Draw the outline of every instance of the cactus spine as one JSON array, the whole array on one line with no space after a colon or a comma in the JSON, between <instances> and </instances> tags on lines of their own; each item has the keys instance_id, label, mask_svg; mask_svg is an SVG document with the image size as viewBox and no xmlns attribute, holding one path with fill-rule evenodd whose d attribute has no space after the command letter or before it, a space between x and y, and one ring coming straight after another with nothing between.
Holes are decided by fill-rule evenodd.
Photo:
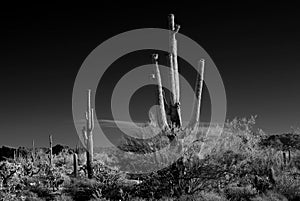
<instances>
[{"instance_id":1,"label":"cactus spine","mask_svg":"<svg viewBox=\"0 0 300 201\"><path fill-rule=\"evenodd\" d=\"M168 123L167 121L166 112L164 104L164 98L163 93L162 82L159 68L158 61L158 54L153 54L152 56L154 64L155 64L155 69L156 77L158 85L158 90L159 108L159 115L160 119L158 120L160 128L163 130L169 129Z\"/></svg>"},{"instance_id":2,"label":"cactus spine","mask_svg":"<svg viewBox=\"0 0 300 201\"><path fill-rule=\"evenodd\" d=\"M52 140L52 135L49 135L49 152L50 150L49 157L49 166L52 167L53 165L53 160L52 145L53 145Z\"/></svg>"},{"instance_id":3,"label":"cactus spine","mask_svg":"<svg viewBox=\"0 0 300 201\"><path fill-rule=\"evenodd\" d=\"M86 125L83 129L83 136L85 145L87 150L86 155L87 160L86 163L88 175L88 179L89 177L91 179L93 176L93 169L92 165L93 161L93 134L92 132L94 128L94 111L92 107L91 109L91 90L88 90L87 97L87 110L85 114L86 121Z\"/></svg>"},{"instance_id":4,"label":"cactus spine","mask_svg":"<svg viewBox=\"0 0 300 201\"><path fill-rule=\"evenodd\" d=\"M198 68L199 68L197 76L195 88L196 98L194 102L193 111L189 125L190 128L194 129L199 123L200 116L201 98L202 90L203 86L204 72L205 60L203 59L201 59L198 64Z\"/></svg>"},{"instance_id":5,"label":"cactus spine","mask_svg":"<svg viewBox=\"0 0 300 201\"><path fill-rule=\"evenodd\" d=\"M175 123L177 127L181 127L182 125L181 117L180 104L180 96L179 75L178 71L177 50L177 44L176 35L180 29L180 25L175 25L175 18L173 14L169 14L169 24L170 34L169 38L170 48L170 59L171 77L172 97L172 106L175 108L176 112L171 112L171 123L173 124Z\"/></svg>"}]
</instances>

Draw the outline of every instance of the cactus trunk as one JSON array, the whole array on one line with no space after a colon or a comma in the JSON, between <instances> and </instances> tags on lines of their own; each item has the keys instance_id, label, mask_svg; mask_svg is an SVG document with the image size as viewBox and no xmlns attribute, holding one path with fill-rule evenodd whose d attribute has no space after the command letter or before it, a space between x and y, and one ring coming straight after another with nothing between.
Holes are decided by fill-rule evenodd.
<instances>
[{"instance_id":1,"label":"cactus trunk","mask_svg":"<svg viewBox=\"0 0 300 201\"><path fill-rule=\"evenodd\" d=\"M180 27L178 26L180 25L175 25L175 18L173 14L172 13L169 17L170 41L170 57L171 61L170 62L173 69L173 74L172 72L173 77L172 79L174 83L174 88L175 88L173 92L175 93L175 97L174 102L179 102L180 91L179 86L179 75L178 70L177 51L177 46L176 33L178 33Z\"/></svg>"},{"instance_id":2,"label":"cactus trunk","mask_svg":"<svg viewBox=\"0 0 300 201\"><path fill-rule=\"evenodd\" d=\"M74 153L73 156L73 171L74 177L77 177L78 175L78 157L77 153Z\"/></svg>"},{"instance_id":3,"label":"cactus trunk","mask_svg":"<svg viewBox=\"0 0 300 201\"><path fill-rule=\"evenodd\" d=\"M49 164L51 168L53 164L53 160L52 145L53 145L52 140L52 135L49 135L49 153L50 151L49 156Z\"/></svg>"},{"instance_id":4,"label":"cactus trunk","mask_svg":"<svg viewBox=\"0 0 300 201\"><path fill-rule=\"evenodd\" d=\"M94 111L92 107L91 109L91 90L88 90L87 99L87 107L86 116L86 127L83 128L83 133L84 141L86 148L87 152L86 153L87 164L85 165L87 166L88 178L92 179L91 178L93 177L93 133L92 133L94 126Z\"/></svg>"},{"instance_id":5,"label":"cactus trunk","mask_svg":"<svg viewBox=\"0 0 300 201\"><path fill-rule=\"evenodd\" d=\"M286 166L286 154L285 150L282 151L283 155L283 165Z\"/></svg>"},{"instance_id":6,"label":"cactus trunk","mask_svg":"<svg viewBox=\"0 0 300 201\"><path fill-rule=\"evenodd\" d=\"M169 18L169 23L170 35L169 39L170 47L170 59L171 77L172 97L172 104L171 108L170 117L172 125L176 124L176 127L181 127L182 125L181 115L180 106L180 94L179 75L178 71L177 50L177 44L176 35L181 27L179 25L175 25L174 15L170 13Z\"/></svg>"},{"instance_id":7,"label":"cactus trunk","mask_svg":"<svg viewBox=\"0 0 300 201\"><path fill-rule=\"evenodd\" d=\"M90 180L93 176L93 140L92 136L89 136L88 139L87 150L88 148L87 155L87 166L88 178L90 178Z\"/></svg>"},{"instance_id":8,"label":"cactus trunk","mask_svg":"<svg viewBox=\"0 0 300 201\"><path fill-rule=\"evenodd\" d=\"M13 160L16 161L17 159L17 150L16 148L13 152Z\"/></svg>"},{"instance_id":9,"label":"cactus trunk","mask_svg":"<svg viewBox=\"0 0 300 201\"><path fill-rule=\"evenodd\" d=\"M32 162L36 161L35 160L35 143L33 139L32 141L32 153L31 151Z\"/></svg>"},{"instance_id":10,"label":"cactus trunk","mask_svg":"<svg viewBox=\"0 0 300 201\"><path fill-rule=\"evenodd\" d=\"M174 66L173 68L174 64L173 66L173 57L171 53L170 54L169 56L170 60L170 68L171 84L171 89L172 91L171 96L170 100L171 98L171 104L174 105L175 103L176 98L177 100L176 95L176 85L174 77L175 78Z\"/></svg>"},{"instance_id":11,"label":"cactus trunk","mask_svg":"<svg viewBox=\"0 0 300 201\"><path fill-rule=\"evenodd\" d=\"M194 129L199 123L200 117L201 99L202 89L203 87L204 71L205 62L202 58L199 62L199 72L198 72L196 81L195 90L196 98L194 102L193 110L191 118L189 125L190 128Z\"/></svg>"},{"instance_id":12,"label":"cactus trunk","mask_svg":"<svg viewBox=\"0 0 300 201\"><path fill-rule=\"evenodd\" d=\"M156 77L158 86L158 92L159 106L159 110L158 114L159 118L158 119L158 123L160 127L162 130L166 130L169 129L168 123L167 120L165 106L163 93L162 82L159 68L158 63L158 54L154 54L153 57L153 59L155 66Z\"/></svg>"}]
</instances>

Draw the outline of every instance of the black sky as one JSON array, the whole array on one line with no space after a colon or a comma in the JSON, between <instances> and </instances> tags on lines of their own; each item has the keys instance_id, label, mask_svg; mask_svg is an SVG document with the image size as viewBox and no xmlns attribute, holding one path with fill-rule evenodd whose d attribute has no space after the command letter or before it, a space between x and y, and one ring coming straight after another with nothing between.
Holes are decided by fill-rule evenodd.
<instances>
[{"instance_id":1,"label":"black sky","mask_svg":"<svg viewBox=\"0 0 300 201\"><path fill-rule=\"evenodd\" d=\"M258 114L257 125L268 133L279 133L289 131L291 126L300 128L300 67L300 13L295 5L259 5L255 4L241 5L204 5L191 9L181 7L164 9L158 7L138 8L134 7L120 11L112 7L108 8L104 7L95 9L79 8L60 8L32 10L25 9L3 10L0 15L1 28L0 49L1 61L0 86L1 94L0 103L1 107L0 124L0 143L15 146L28 146L34 138L38 147L47 145L47 136L52 133L56 143L68 144L74 146L77 141L77 135L73 124L72 113L72 91L77 72L87 55L102 42L117 34L137 28L167 28L167 16L170 12L175 14L177 23L181 25L181 33L186 35L198 42L208 53L214 61L220 72L226 89L227 99L227 118L231 119L235 117L247 117ZM145 62L148 58L135 60L134 65ZM144 115L132 115L137 119L143 120ZM97 93L96 108L101 101ZM138 94L136 98L132 103L139 101ZM209 106L209 100L205 99L205 104ZM205 107L205 113L209 114L209 110ZM129 63L134 61L128 56ZM103 118L107 117L104 111Z\"/></svg>"}]
</instances>

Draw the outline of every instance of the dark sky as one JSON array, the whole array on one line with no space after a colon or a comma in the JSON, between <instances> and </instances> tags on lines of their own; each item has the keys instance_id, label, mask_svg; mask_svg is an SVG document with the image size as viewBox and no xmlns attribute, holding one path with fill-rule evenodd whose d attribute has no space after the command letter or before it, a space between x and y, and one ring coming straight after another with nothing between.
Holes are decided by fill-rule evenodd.
<instances>
[{"instance_id":1,"label":"dark sky","mask_svg":"<svg viewBox=\"0 0 300 201\"><path fill-rule=\"evenodd\" d=\"M120 33L139 28L167 28L167 16L170 12L175 14L177 23L181 25L181 33L186 35L198 42L209 54L220 71L226 89L227 99L227 118L231 119L235 117L247 117L258 114L257 125L268 133L279 133L289 131L291 127L300 127L300 67L300 14L294 5L278 5L266 6L254 4L243 5L203 5L192 9L180 7L164 9L159 7L137 8L124 9L119 11L112 7L95 9L86 8L50 9L29 10L25 9L3 10L0 15L1 28L0 49L1 60L0 87L2 95L0 99L1 110L0 114L0 145L23 146L30 146L31 140L35 139L37 146L47 146L48 134L52 134L55 142L74 146L78 140L72 117L72 95L73 85L78 71L81 65L90 52L102 42ZM117 61L132 66L146 64L149 59L140 56L149 54L144 52L131 54ZM135 108L135 104L140 102L151 87L140 91L132 101L131 107ZM208 93L204 91L204 113L209 116L209 102ZM149 115L144 113L132 114L133 120L142 121ZM97 108L101 98L97 93L96 104L97 114L101 112L101 117L106 118L106 113ZM116 80L117 76L111 71L103 81L111 84L111 78ZM133 111L142 111L150 105L142 107L140 103Z\"/></svg>"}]
</instances>

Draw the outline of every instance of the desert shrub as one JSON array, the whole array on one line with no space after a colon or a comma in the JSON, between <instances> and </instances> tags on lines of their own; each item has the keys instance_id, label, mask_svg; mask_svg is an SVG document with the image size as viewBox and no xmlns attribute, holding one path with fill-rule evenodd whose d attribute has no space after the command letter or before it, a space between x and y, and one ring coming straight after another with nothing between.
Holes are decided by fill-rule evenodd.
<instances>
[{"instance_id":1,"label":"desert shrub","mask_svg":"<svg viewBox=\"0 0 300 201\"><path fill-rule=\"evenodd\" d=\"M89 201L110 201L104 198L93 198Z\"/></svg>"},{"instance_id":2,"label":"desert shrub","mask_svg":"<svg viewBox=\"0 0 300 201\"><path fill-rule=\"evenodd\" d=\"M0 191L0 200L3 201L19 201L18 197L15 196L15 195L8 193Z\"/></svg>"},{"instance_id":3,"label":"desert shrub","mask_svg":"<svg viewBox=\"0 0 300 201\"><path fill-rule=\"evenodd\" d=\"M83 179L72 179L70 184L65 186L65 188L63 191L64 194L71 196L74 201L87 200L87 201L93 198L100 198L101 196L101 190L99 184L95 180Z\"/></svg>"},{"instance_id":4,"label":"desert shrub","mask_svg":"<svg viewBox=\"0 0 300 201\"><path fill-rule=\"evenodd\" d=\"M204 201L227 201L227 199L225 197L214 192L202 192L201 191L200 196L203 200Z\"/></svg>"},{"instance_id":5,"label":"desert shrub","mask_svg":"<svg viewBox=\"0 0 300 201\"><path fill-rule=\"evenodd\" d=\"M53 200L54 198L54 194L53 196L52 191L47 188L40 185L33 185L35 186L31 186L30 185L29 190L34 193L40 198L42 198L46 200Z\"/></svg>"},{"instance_id":6,"label":"desert shrub","mask_svg":"<svg viewBox=\"0 0 300 201\"><path fill-rule=\"evenodd\" d=\"M79 153L78 156L78 164L81 165L86 164L86 154L84 151L83 153Z\"/></svg>"},{"instance_id":7,"label":"desert shrub","mask_svg":"<svg viewBox=\"0 0 300 201\"><path fill-rule=\"evenodd\" d=\"M254 132L255 118L257 117L252 116L248 119L246 118L238 119L236 118L231 121L226 122L223 131L216 141L215 146L212 147L211 155L222 155L228 151L232 151L236 153L240 153L246 156L250 156L259 150L259 143L261 139L266 135L261 131Z\"/></svg>"},{"instance_id":8,"label":"desert shrub","mask_svg":"<svg viewBox=\"0 0 300 201\"><path fill-rule=\"evenodd\" d=\"M72 197L70 196L65 195L61 195L56 197L55 197L54 201L73 201Z\"/></svg>"},{"instance_id":9,"label":"desert shrub","mask_svg":"<svg viewBox=\"0 0 300 201\"><path fill-rule=\"evenodd\" d=\"M26 196L25 201L45 201L45 199L36 197L27 197Z\"/></svg>"},{"instance_id":10,"label":"desert shrub","mask_svg":"<svg viewBox=\"0 0 300 201\"><path fill-rule=\"evenodd\" d=\"M296 178L292 176L287 173L283 172L281 172L280 175L277 176L276 181L276 191L288 198L289 201L293 201L300 200L300 177Z\"/></svg>"},{"instance_id":11,"label":"desert shrub","mask_svg":"<svg viewBox=\"0 0 300 201\"><path fill-rule=\"evenodd\" d=\"M240 187L238 186L227 186L224 190L224 192L227 198L232 201L239 201L244 199L248 200L252 197L255 197L257 195L257 191L254 189L249 185L247 186Z\"/></svg>"},{"instance_id":12,"label":"desert shrub","mask_svg":"<svg viewBox=\"0 0 300 201\"><path fill-rule=\"evenodd\" d=\"M68 153L66 150L61 151L58 155L54 155L53 162L56 165L54 166L60 167L64 166L68 167L72 167L73 161L73 155Z\"/></svg>"},{"instance_id":13,"label":"desert shrub","mask_svg":"<svg viewBox=\"0 0 300 201\"><path fill-rule=\"evenodd\" d=\"M294 154L296 155L293 160L294 160L294 164L296 168L300 171L300 151L298 151Z\"/></svg>"},{"instance_id":14,"label":"desert shrub","mask_svg":"<svg viewBox=\"0 0 300 201\"><path fill-rule=\"evenodd\" d=\"M273 191L266 191L268 192L255 196L257 197L251 198L251 201L288 201L288 199L284 196Z\"/></svg>"},{"instance_id":15,"label":"desert shrub","mask_svg":"<svg viewBox=\"0 0 300 201\"><path fill-rule=\"evenodd\" d=\"M184 195L179 198L178 201L228 201L224 196L214 192L210 192L203 191L196 193L192 195Z\"/></svg>"},{"instance_id":16,"label":"desert shrub","mask_svg":"<svg viewBox=\"0 0 300 201\"><path fill-rule=\"evenodd\" d=\"M117 155L115 155L111 153L104 152L102 153L95 153L94 158L94 160L103 162L104 164L109 166L112 167L116 167L118 164L118 160L116 156Z\"/></svg>"}]
</instances>

